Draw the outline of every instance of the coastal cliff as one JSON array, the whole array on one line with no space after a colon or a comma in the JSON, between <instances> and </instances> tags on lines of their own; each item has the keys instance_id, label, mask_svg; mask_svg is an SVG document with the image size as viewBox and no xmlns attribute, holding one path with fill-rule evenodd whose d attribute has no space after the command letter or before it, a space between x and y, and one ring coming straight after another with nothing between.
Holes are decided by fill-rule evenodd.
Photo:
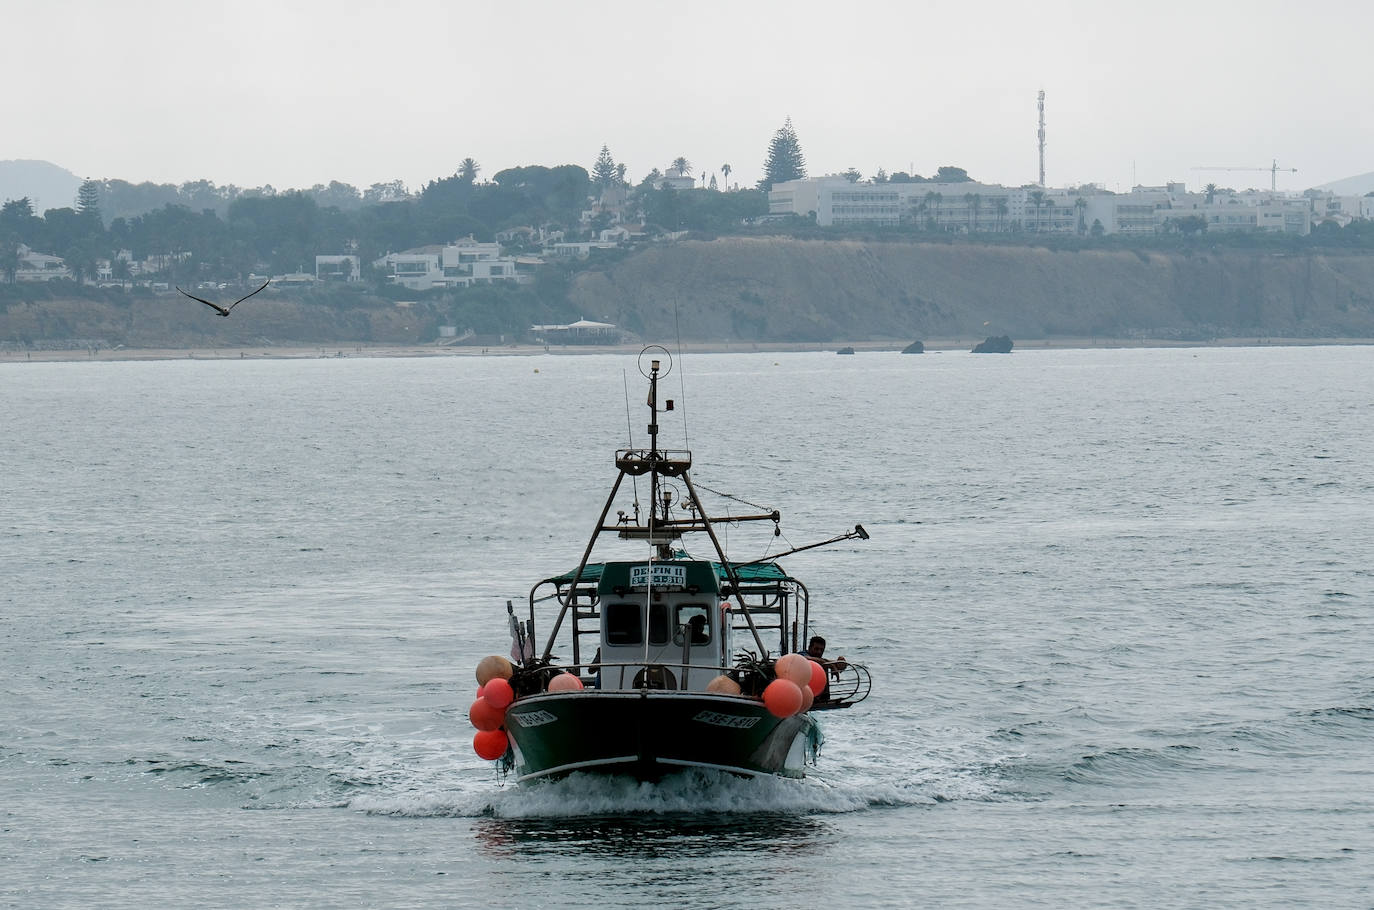
<instances>
[{"instance_id":1,"label":"coastal cliff","mask_svg":"<svg viewBox=\"0 0 1374 910\"><path fill-rule=\"evenodd\" d=\"M875 342L909 343L912 339L969 339L1005 334L1018 342L1053 338L1206 341L1217 338L1374 338L1374 254L1336 251L1266 252L1224 248L1167 252L1127 249L1060 251L1032 246L734 237L656 245L575 275L561 298L520 305L498 295L474 312L475 292L434 293L409 304L324 285L313 291L262 295L224 319L175 294L67 298L0 301L0 344L7 348L70 347L157 347L432 343L445 323L508 342L525 338L530 324L582 317L614 324L642 338L714 342L834 343Z\"/></svg>"},{"instance_id":2,"label":"coastal cliff","mask_svg":"<svg viewBox=\"0 0 1374 910\"><path fill-rule=\"evenodd\" d=\"M1197 340L1219 337L1374 337L1374 256L1357 253L1284 253L1226 250L1186 253L1137 250L1053 251L1042 247L758 238L725 238L709 241L690 241L649 249L603 270L580 274L569 292L573 306L588 317L615 323L646 337L672 337L676 320L686 338L786 341L878 340L1006 334L1016 339L1089 336Z\"/></svg>"}]
</instances>

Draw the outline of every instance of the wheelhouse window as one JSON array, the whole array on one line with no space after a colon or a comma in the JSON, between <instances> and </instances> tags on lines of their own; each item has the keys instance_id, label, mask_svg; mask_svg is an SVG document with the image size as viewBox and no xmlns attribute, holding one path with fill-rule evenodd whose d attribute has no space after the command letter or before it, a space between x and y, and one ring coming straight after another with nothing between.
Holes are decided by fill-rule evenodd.
<instances>
[{"instance_id":1,"label":"wheelhouse window","mask_svg":"<svg viewBox=\"0 0 1374 910\"><path fill-rule=\"evenodd\" d=\"M706 605L699 603L679 604L676 609L676 616L674 640L678 645L683 643L683 630L686 629L692 645L708 644L711 640L710 613Z\"/></svg>"},{"instance_id":2,"label":"wheelhouse window","mask_svg":"<svg viewBox=\"0 0 1374 910\"><path fill-rule=\"evenodd\" d=\"M649 643L655 645L662 645L667 644L669 637L668 609L666 604L658 602L650 604L649 617Z\"/></svg>"},{"instance_id":3,"label":"wheelhouse window","mask_svg":"<svg viewBox=\"0 0 1374 910\"><path fill-rule=\"evenodd\" d=\"M605 608L606 639L607 645L636 645L642 642L641 606L633 603L610 603Z\"/></svg>"}]
</instances>

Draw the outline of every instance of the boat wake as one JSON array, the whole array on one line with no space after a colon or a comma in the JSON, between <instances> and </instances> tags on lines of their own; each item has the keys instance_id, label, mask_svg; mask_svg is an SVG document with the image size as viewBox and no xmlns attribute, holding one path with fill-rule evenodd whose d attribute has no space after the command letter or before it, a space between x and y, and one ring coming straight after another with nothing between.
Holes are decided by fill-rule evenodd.
<instances>
[{"instance_id":1,"label":"boat wake","mask_svg":"<svg viewBox=\"0 0 1374 910\"><path fill-rule=\"evenodd\" d=\"M574 774L560 780L521 786L510 784L492 792L489 781L457 793L435 796L362 793L348 803L350 808L376 814L408 816L456 816L525 819L586 818L608 816L796 815L849 813L879 806L931 803L937 800L895 785L872 790L848 783L829 782L815 775L802 780L766 776L743 778L724 773L691 771L646 783L627 776Z\"/></svg>"}]
</instances>

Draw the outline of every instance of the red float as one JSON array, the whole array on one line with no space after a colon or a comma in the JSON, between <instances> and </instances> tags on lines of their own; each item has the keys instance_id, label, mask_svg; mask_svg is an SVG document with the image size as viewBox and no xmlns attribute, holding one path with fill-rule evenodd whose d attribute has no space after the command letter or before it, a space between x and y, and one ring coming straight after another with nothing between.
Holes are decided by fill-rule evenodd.
<instances>
[{"instance_id":1,"label":"red float","mask_svg":"<svg viewBox=\"0 0 1374 910\"><path fill-rule=\"evenodd\" d=\"M803 703L803 698L800 686L788 679L775 679L766 686L763 693L763 702L768 711L775 716L782 718L789 717L798 713Z\"/></svg>"},{"instance_id":2,"label":"red float","mask_svg":"<svg viewBox=\"0 0 1374 910\"><path fill-rule=\"evenodd\" d=\"M488 760L495 760L501 758L507 751L509 744L507 735L503 729L476 732L473 741L473 748L479 757Z\"/></svg>"},{"instance_id":3,"label":"red float","mask_svg":"<svg viewBox=\"0 0 1374 910\"><path fill-rule=\"evenodd\" d=\"M490 680L483 688L483 696L492 707L503 711L514 700L514 692L512 686L506 679L497 677Z\"/></svg>"},{"instance_id":4,"label":"red float","mask_svg":"<svg viewBox=\"0 0 1374 910\"><path fill-rule=\"evenodd\" d=\"M737 695L741 695L741 687L737 682L726 675L718 675L709 682L706 688L706 692L718 694Z\"/></svg>"},{"instance_id":5,"label":"red float","mask_svg":"<svg viewBox=\"0 0 1374 910\"><path fill-rule=\"evenodd\" d=\"M480 731L490 731L497 730L502 724L504 717L504 711L493 707L484 696L475 700L472 704L469 711L469 717L471 724Z\"/></svg>"},{"instance_id":6,"label":"red float","mask_svg":"<svg viewBox=\"0 0 1374 910\"><path fill-rule=\"evenodd\" d=\"M818 697L824 692L827 682L827 672L823 666L817 662L809 659L809 663L811 664L810 679L807 686L814 697Z\"/></svg>"},{"instance_id":7,"label":"red float","mask_svg":"<svg viewBox=\"0 0 1374 910\"><path fill-rule=\"evenodd\" d=\"M584 685L579 677L571 673L564 672L553 677L549 682L547 689L549 693L576 691L584 689Z\"/></svg>"}]
</instances>

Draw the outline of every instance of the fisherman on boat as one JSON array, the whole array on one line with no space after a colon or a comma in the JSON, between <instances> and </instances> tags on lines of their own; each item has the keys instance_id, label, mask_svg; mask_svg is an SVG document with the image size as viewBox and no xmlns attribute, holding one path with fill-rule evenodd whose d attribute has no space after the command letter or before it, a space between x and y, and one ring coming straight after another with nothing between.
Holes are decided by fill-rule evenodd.
<instances>
[{"instance_id":1,"label":"fisherman on boat","mask_svg":"<svg viewBox=\"0 0 1374 910\"><path fill-rule=\"evenodd\" d=\"M816 696L816 702L821 703L829 701L830 697L829 677L840 679L841 672L849 666L843 656L833 661L827 659L824 655L826 641L821 635L813 635L808 642L804 655L822 666L827 672L827 682L823 692Z\"/></svg>"}]
</instances>

